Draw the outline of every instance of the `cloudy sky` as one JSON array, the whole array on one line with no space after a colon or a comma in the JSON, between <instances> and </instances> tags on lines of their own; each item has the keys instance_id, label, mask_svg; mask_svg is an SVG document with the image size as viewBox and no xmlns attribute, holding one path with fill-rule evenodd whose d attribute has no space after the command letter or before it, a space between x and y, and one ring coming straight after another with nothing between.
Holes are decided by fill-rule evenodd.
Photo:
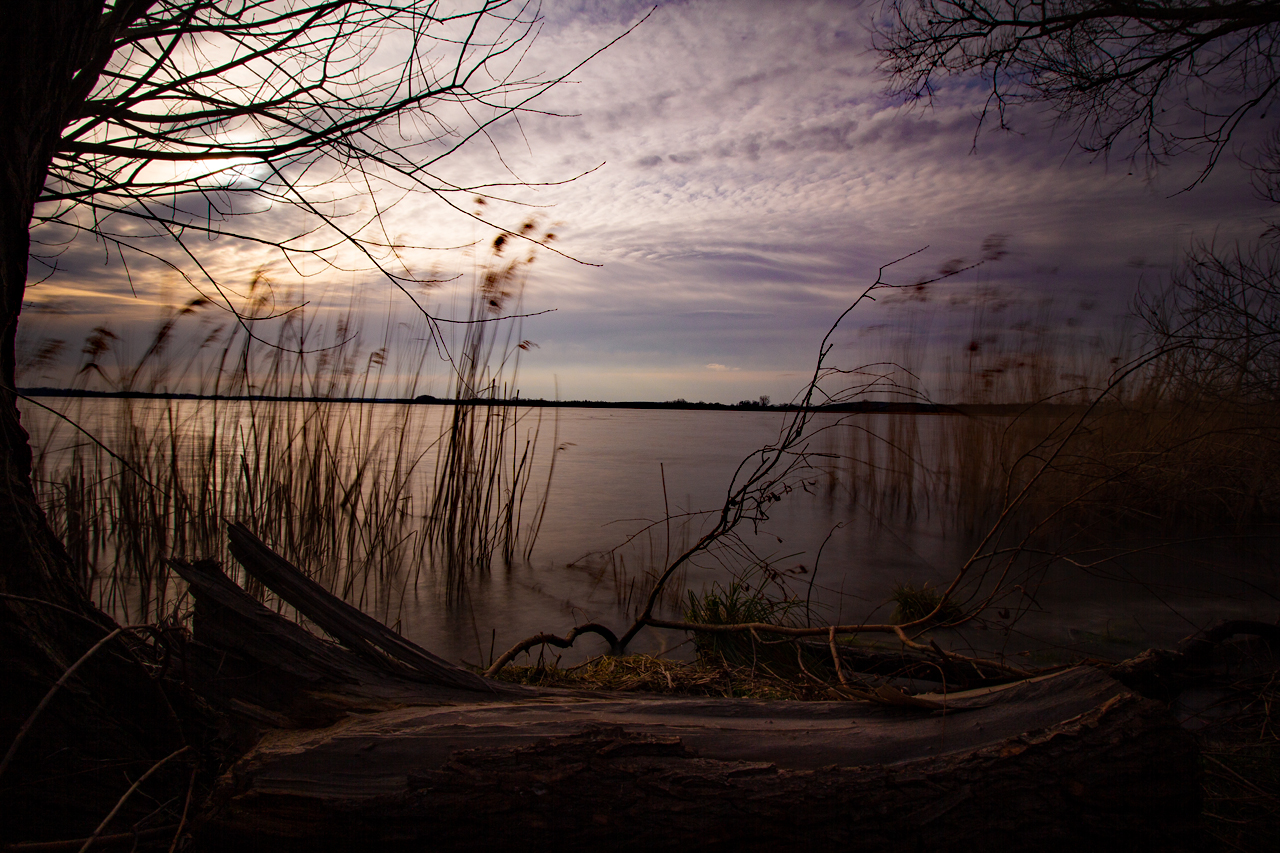
<instances>
[{"instance_id":1,"label":"cloudy sky","mask_svg":"<svg viewBox=\"0 0 1280 853\"><path fill-rule=\"evenodd\" d=\"M893 357L915 362L935 397L948 395L939 367L947 357L963 358L980 310L983 335L1039 323L1060 347L1115 346L1133 333L1121 320L1139 285L1156 286L1193 240L1225 241L1258 234L1268 209L1252 195L1245 169L1227 157L1203 186L1179 194L1201 164L1187 159L1154 174L1078 154L1044 114L1028 109L1013 115L1014 132L976 129L985 91L973 80L950 80L928 108L888 99L869 43L876 3L692 0L659 4L645 22L536 103L545 112L503 122L444 168L449 179L548 183L587 173L566 184L504 190L483 210L486 218L514 225L532 214L557 235L558 256L543 251L528 277L524 308L555 311L526 320L521 335L538 345L524 354L519 383L524 395L572 399L789 399L803 383L825 328L889 260L926 249L887 273L890 282L909 283L957 258L976 260L990 235L1002 235L1005 257L916 294L892 293L852 314L838 340L842 365ZM23 384L58 384L78 357L79 339L99 323L140 341L164 308L190 297L176 277L139 263L132 284L100 248L84 244L64 253L57 276L31 289L22 329L29 353L44 338L66 339L68 356L27 372ZM540 34L524 63L529 70L558 73L624 31L650 10L650 3L548 1ZM494 233L427 198L409 197L394 206L392 228L436 247L490 241ZM341 304L352 287L360 292L367 325L414 316L413 305L369 273L310 278L307 289ZM227 247L210 264L227 282L246 282L258 268L286 283L293 271L258 249ZM472 272L482 251L436 252L429 263L442 276ZM458 297L442 286L425 298L444 312L459 310Z\"/></svg>"}]
</instances>

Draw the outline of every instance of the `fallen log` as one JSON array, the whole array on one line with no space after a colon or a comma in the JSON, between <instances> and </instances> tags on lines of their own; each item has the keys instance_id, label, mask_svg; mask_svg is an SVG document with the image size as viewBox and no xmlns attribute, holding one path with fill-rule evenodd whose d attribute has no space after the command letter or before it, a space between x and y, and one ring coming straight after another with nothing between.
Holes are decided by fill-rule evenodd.
<instances>
[{"instance_id":1,"label":"fallen log","mask_svg":"<svg viewBox=\"0 0 1280 853\"><path fill-rule=\"evenodd\" d=\"M1130 659L1106 667L1107 673L1140 694L1168 702L1175 700L1184 689L1206 679L1213 680L1221 675L1213 659L1214 653L1228 641L1239 635L1253 636L1275 649L1280 649L1280 626L1252 620L1223 620L1181 641L1177 649L1149 649Z\"/></svg>"},{"instance_id":2,"label":"fallen log","mask_svg":"<svg viewBox=\"0 0 1280 853\"><path fill-rule=\"evenodd\" d=\"M480 678L475 690L435 671L413 676L403 659L326 643L268 610L207 564L190 573L197 608L196 641L275 675L274 692L235 700L254 707L263 735L225 772L201 817L197 838L205 849L402 849L485 850L499 847L628 850L697 847L710 850L843 849L847 850L1072 849L1195 849L1198 842L1198 756L1194 743L1160 704L1143 698L1097 670L1081 667L1009 685L918 697L917 706L892 707L870 703L681 699L520 688ZM331 601L319 599L340 634L358 623ZM304 698L304 714L279 699L283 684Z\"/></svg>"},{"instance_id":3,"label":"fallen log","mask_svg":"<svg viewBox=\"0 0 1280 853\"><path fill-rule=\"evenodd\" d=\"M458 672L444 684L437 683L434 673L422 674L379 655L360 655L339 644L326 641L264 606L228 578L215 561L169 561L186 583L194 600L193 637L178 646L177 675L192 689L246 731L240 735L254 740L266 728L309 728L331 724L351 713L379 710L411 703L479 701L532 694L527 688L481 678L453 664L442 663Z\"/></svg>"},{"instance_id":4,"label":"fallen log","mask_svg":"<svg viewBox=\"0 0 1280 853\"><path fill-rule=\"evenodd\" d=\"M849 850L1048 849L1194 849L1199 808L1196 747L1161 707L1092 669L1081 668L1009 687L930 697L947 705L946 713L892 709L865 703L803 703L736 700L566 699L399 709L350 720L316 731L270 733L222 777L204 833L216 849L254 842L285 850L349 844L388 849L419 847L426 839L439 850L536 849L838 849Z\"/></svg>"},{"instance_id":5,"label":"fallen log","mask_svg":"<svg viewBox=\"0 0 1280 853\"><path fill-rule=\"evenodd\" d=\"M231 553L248 572L317 625L363 659L381 669L415 680L467 690L491 690L491 684L475 674L443 660L400 636L375 619L330 593L268 547L239 522L230 525L228 530Z\"/></svg>"}]
</instances>

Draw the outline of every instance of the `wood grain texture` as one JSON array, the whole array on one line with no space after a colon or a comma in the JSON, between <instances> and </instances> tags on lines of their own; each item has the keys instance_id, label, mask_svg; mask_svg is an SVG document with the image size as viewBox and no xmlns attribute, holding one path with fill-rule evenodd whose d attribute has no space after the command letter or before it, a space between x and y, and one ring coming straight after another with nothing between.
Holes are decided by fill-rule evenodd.
<instances>
[{"instance_id":1,"label":"wood grain texture","mask_svg":"<svg viewBox=\"0 0 1280 853\"><path fill-rule=\"evenodd\" d=\"M499 849L912 850L1195 849L1199 841L1199 757L1193 742L1159 703L1143 698L1097 669L1080 667L1020 682L917 697L941 709L854 702L799 702L665 697L526 688L482 679L441 684L435 660L425 673L405 672L413 657L392 654L376 632L313 589L298 598L309 617L318 612L342 644L326 642L262 606L211 564L178 565L197 599L192 677L229 712L254 724L242 755L220 779L195 835L205 850L480 850ZM262 578L269 587L288 584L291 567L282 559Z\"/></svg>"},{"instance_id":2,"label":"wood grain texture","mask_svg":"<svg viewBox=\"0 0 1280 853\"><path fill-rule=\"evenodd\" d=\"M1031 682L949 696L946 713L865 704L638 698L588 700L546 695L535 701L407 708L350 719L318 731L270 733L222 778L206 833L214 843L293 849L377 847L387 849L483 850L496 848L777 850L1118 849L1153 843L1166 850L1193 849L1199 810L1198 755L1191 740L1158 704L1141 698L1097 671L1079 668Z\"/></svg>"}]
</instances>

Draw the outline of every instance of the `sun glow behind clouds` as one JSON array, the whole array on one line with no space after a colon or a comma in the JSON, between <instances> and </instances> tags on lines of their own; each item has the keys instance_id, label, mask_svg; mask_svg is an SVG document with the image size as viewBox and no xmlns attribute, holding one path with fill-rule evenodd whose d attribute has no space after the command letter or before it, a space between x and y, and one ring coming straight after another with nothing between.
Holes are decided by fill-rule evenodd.
<instances>
[{"instance_id":1,"label":"sun glow behind clouds","mask_svg":"<svg viewBox=\"0 0 1280 853\"><path fill-rule=\"evenodd\" d=\"M937 359L962 356L977 303L962 294L983 289L1012 306L988 318L1008 326L1034 319L1044 297L1057 300L1047 316L1078 320L1071 333L1081 338L1110 329L1140 282L1154 283L1193 236L1228 238L1257 228L1262 206L1253 202L1243 171L1228 163L1194 193L1173 195L1183 178L1178 164L1155 183L1068 153L1069 140L1054 139L1037 114L1014 115L1019 135L982 134L974 145L974 115L982 106L980 88L958 80L939 92L933 109L902 109L885 101L864 28L874 10L855 3L750 3L725 1L663 5L636 31L534 106L571 117L529 114L488 127L488 138L442 165L453 184L510 183L492 191L483 215L514 229L533 211L564 224L554 245L572 259L545 254L534 264L524 308L557 312L527 320L522 334L540 345L523 355L521 391L531 397L566 398L739 400L766 394L787 401L812 370L817 343L831 321L886 262L928 245L928 252L889 272L891 280L908 283L955 258L976 258L987 234L1008 234L1008 256L929 294L928 311L893 298L858 309L841 341L847 362L897 356L912 322L923 330L909 346L934 348ZM376 205L356 198L357 182L334 185L334 209L353 227L380 228L395 242L427 246L487 245L496 232L443 207L438 198L374 183ZM295 269L267 248L229 244L210 256L211 273L235 287L265 265L281 286L335 294L388 285L356 270L368 263L345 249L331 252L332 267L303 258ZM646 11L622 2L549 4L545 26L529 57L530 71L562 68L608 41ZM101 248L67 253L54 283L71 296L105 287L118 298L131 293L117 262L104 268ZM396 251L419 277L471 281L479 251ZM180 168L217 173L211 180L256 181L265 177L254 163L196 162ZM142 262L131 273L147 318L165 270ZM277 209L236 223L266 237L290 232L289 213ZM414 292L447 315L466 304L448 286ZM388 316L380 299L361 321L371 339ZM600 166L595 172L562 186L520 187L519 182L558 181ZM125 323L129 304L115 298L102 311ZM406 316L417 310L400 294L392 302ZM1071 313L1081 301L1098 306L1086 314Z\"/></svg>"},{"instance_id":2,"label":"sun glow behind clouds","mask_svg":"<svg viewBox=\"0 0 1280 853\"><path fill-rule=\"evenodd\" d=\"M270 168L258 158L248 157L239 157L230 159L202 159L170 163L155 163L147 168L161 172L167 171L162 178L173 182L194 183L205 189L234 191L251 189L260 186L270 175Z\"/></svg>"}]
</instances>

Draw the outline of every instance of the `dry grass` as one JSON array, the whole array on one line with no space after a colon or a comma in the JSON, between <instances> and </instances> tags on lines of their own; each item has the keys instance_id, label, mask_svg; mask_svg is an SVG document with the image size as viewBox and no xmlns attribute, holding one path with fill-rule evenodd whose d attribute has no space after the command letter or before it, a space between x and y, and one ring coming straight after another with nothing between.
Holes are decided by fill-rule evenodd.
<instances>
[{"instance_id":1,"label":"dry grass","mask_svg":"<svg viewBox=\"0 0 1280 853\"><path fill-rule=\"evenodd\" d=\"M836 698L827 687L810 682L780 675L763 666L733 665L704 658L694 662L683 662L643 655L597 657L565 670L544 662L521 666L506 666L498 676L501 680L533 686L731 698L810 700Z\"/></svg>"},{"instance_id":2,"label":"dry grass","mask_svg":"<svg viewBox=\"0 0 1280 853\"><path fill-rule=\"evenodd\" d=\"M461 602L468 577L488 571L497 555L505 565L528 558L545 510L546 489L541 489L541 501L527 501L542 427L541 409L532 428L521 433L518 410L507 406L453 406L449 422L437 447L434 486L424 534L432 555L445 573L448 597ZM497 325L497 317L519 313L533 255L524 255L518 247L515 259L503 259L511 240L503 233L493 240L491 263L479 275L461 341L452 358L454 399L495 401L516 397L516 380L521 355L531 343L521 336L521 321ZM531 233L538 223L530 219L520 233ZM547 485L555 467L554 450L547 470ZM547 232L540 239L548 242L555 236Z\"/></svg>"},{"instance_id":3,"label":"dry grass","mask_svg":"<svg viewBox=\"0 0 1280 853\"><path fill-rule=\"evenodd\" d=\"M968 352L947 358L946 398L961 405L959 414L884 414L847 416L823 429L821 449L829 455L825 477L828 494L868 516L885 520L930 517L947 528L970 536L987 530L1030 483L1016 520L1024 529L1052 519L1056 528L1095 528L1170 537L1251 532L1280 522L1280 403L1251 393L1252 385L1236 383L1234 394L1215 373L1212 384L1198 385L1180 348L1139 357L1126 348L1133 335L1111 349L1074 344L1049 331L1050 323L1038 322L1016 332L990 327L991 317L976 308ZM893 386L917 395L912 377L940 358L922 343L904 346L905 366L893 368Z\"/></svg>"},{"instance_id":4,"label":"dry grass","mask_svg":"<svg viewBox=\"0 0 1280 853\"><path fill-rule=\"evenodd\" d=\"M1201 746L1204 763L1204 826L1215 850L1271 851L1280 847L1280 745L1273 739L1259 742L1229 744L1205 743Z\"/></svg>"},{"instance_id":5,"label":"dry grass","mask_svg":"<svg viewBox=\"0 0 1280 853\"><path fill-rule=\"evenodd\" d=\"M176 388L195 394L291 398L293 402L208 400L63 398L64 421L34 407L24 421L32 429L37 491L50 522L66 544L85 585L104 609L131 623L163 618L181 603L183 588L170 575L165 559L214 557L233 570L223 526L239 519L334 592L394 624L404 590L424 571L438 573L455 590L494 560L528 557L541 516L519 514L545 500L546 481L532 482L536 465L551 476L538 454L541 419L509 407L439 407L331 402L339 398L414 397L442 353L450 359L459 396L499 395L513 385L521 341L517 320L468 324L460 344L426 321L404 324L398 347L387 337L368 345L354 323L358 304L326 327L302 308L276 317L281 299L260 274L249 285L239 321L216 322L198 299L162 318L142 355L128 361L115 334L99 327L85 343L79 382L97 390L161 392ZM523 286L524 259L492 275L482 269L473 300L473 319L491 320L520 299L511 289ZM88 439L75 423L95 423L105 431L103 446ZM262 588L244 577L245 588L262 597ZM109 422L94 416L104 408L115 415ZM423 441L423 430L435 430L435 441Z\"/></svg>"},{"instance_id":6,"label":"dry grass","mask_svg":"<svg viewBox=\"0 0 1280 853\"><path fill-rule=\"evenodd\" d=\"M1276 653L1259 641L1232 643L1220 651L1226 664L1217 675L1200 679L1197 686L1217 698L1199 713L1197 722L1204 724L1196 733L1204 760L1204 825L1214 850L1273 851L1280 845L1280 671Z\"/></svg>"}]
</instances>

